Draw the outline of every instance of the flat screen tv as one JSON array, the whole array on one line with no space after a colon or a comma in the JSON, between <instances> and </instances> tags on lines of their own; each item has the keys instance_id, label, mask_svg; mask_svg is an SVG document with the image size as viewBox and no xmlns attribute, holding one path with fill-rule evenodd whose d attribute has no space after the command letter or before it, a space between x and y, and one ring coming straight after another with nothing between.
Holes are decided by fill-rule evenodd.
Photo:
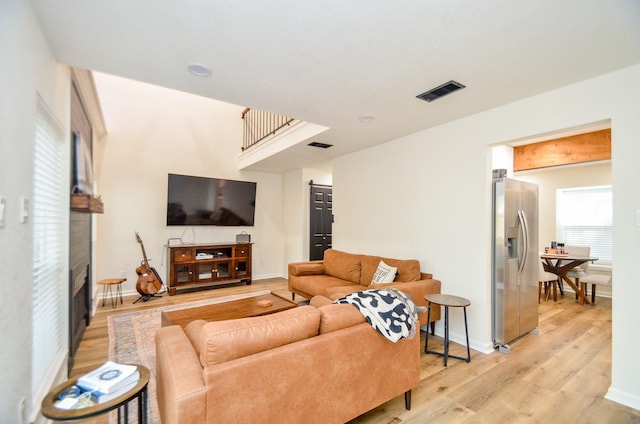
<instances>
[{"instance_id":1,"label":"flat screen tv","mask_svg":"<svg viewBox=\"0 0 640 424\"><path fill-rule=\"evenodd\" d=\"M193 176L168 174L167 226L254 226L256 190L256 183L252 182Z\"/></svg>"}]
</instances>

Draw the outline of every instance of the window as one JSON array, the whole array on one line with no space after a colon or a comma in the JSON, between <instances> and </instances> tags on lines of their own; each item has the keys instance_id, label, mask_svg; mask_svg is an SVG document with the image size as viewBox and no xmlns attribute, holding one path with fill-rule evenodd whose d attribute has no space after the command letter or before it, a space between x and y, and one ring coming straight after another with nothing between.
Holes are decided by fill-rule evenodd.
<instances>
[{"instance_id":1,"label":"window","mask_svg":"<svg viewBox=\"0 0 640 424\"><path fill-rule=\"evenodd\" d=\"M601 186L599 187L588 187L564 189L557 189L556 215L557 219L557 237L559 241L564 241L565 245L581 245L590 246L591 256L599 258L597 264L611 265L613 260L612 253L612 219L613 211L611 186Z\"/></svg>"},{"instance_id":2,"label":"window","mask_svg":"<svg viewBox=\"0 0 640 424\"><path fill-rule=\"evenodd\" d=\"M67 176L64 172L65 146L63 132L42 100L38 97L38 104L35 133L34 150L34 168L32 214L33 232L33 266L32 275L33 294L32 369L32 384L33 414L39 410L40 401L49 390L62 366L67 354L66 304L67 283L65 267L66 259L64 248L67 230L67 208L65 203L68 199L64 185Z\"/></svg>"}]
</instances>

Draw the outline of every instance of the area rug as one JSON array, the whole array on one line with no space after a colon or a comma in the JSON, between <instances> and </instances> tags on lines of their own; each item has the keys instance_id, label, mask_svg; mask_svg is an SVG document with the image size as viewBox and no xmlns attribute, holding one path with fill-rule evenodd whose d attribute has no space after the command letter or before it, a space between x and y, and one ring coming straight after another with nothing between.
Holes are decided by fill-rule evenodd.
<instances>
[{"instance_id":1,"label":"area rug","mask_svg":"<svg viewBox=\"0 0 640 424\"><path fill-rule=\"evenodd\" d=\"M156 383L155 374L156 370L155 339L156 332L161 326L161 312L166 311L183 309L206 305L226 302L238 299L268 294L268 290L202 300L178 305L174 305L110 316L108 318L109 352L109 359L116 362L128 364L142 364L150 370L150 380L148 386L148 424L161 424L156 395ZM134 403L129 409L130 419L133 423L137 418L137 407ZM115 422L118 414L112 413L110 417L110 422Z\"/></svg>"}]
</instances>

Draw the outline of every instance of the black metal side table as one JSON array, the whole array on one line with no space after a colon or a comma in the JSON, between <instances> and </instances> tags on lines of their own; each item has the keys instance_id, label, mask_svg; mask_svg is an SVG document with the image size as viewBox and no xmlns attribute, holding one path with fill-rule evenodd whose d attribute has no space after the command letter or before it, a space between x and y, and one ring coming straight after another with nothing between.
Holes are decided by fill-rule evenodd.
<instances>
[{"instance_id":1,"label":"black metal side table","mask_svg":"<svg viewBox=\"0 0 640 424\"><path fill-rule=\"evenodd\" d=\"M444 352L438 352L428 349L428 345L429 331L426 332L425 349L425 353L432 353L444 356L444 366L447 366L447 362L449 357L470 362L471 358L470 354L469 339L467 321L466 307L470 305L470 301L464 298L456 296L444 294L430 294L425 296L425 300L429 302L428 311L428 317L427 322L430 322L431 308L432 304L444 306L445 310L444 315ZM463 307L466 340L467 352L467 356L466 358L449 354L449 307Z\"/></svg>"},{"instance_id":2,"label":"black metal side table","mask_svg":"<svg viewBox=\"0 0 640 424\"><path fill-rule=\"evenodd\" d=\"M55 406L59 394L64 390L75 385L77 378L71 379L55 387L46 395L41 404L43 416L55 421L74 421L99 415L110 411L116 409L118 410L118 424L122 420L128 424L128 403L134 399L137 399L138 409L138 423L147 424L147 387L150 377L150 373L149 369L141 365L136 365L141 376L137 384L129 391L118 397L106 402L82 408L74 409L60 409ZM121 414L121 409L124 409L124 414Z\"/></svg>"}]
</instances>

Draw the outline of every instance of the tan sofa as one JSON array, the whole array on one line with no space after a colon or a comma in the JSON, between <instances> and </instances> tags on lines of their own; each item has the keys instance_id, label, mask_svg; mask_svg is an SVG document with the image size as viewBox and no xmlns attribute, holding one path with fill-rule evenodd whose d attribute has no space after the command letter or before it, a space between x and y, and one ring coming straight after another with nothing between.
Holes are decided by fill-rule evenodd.
<instances>
[{"instance_id":1,"label":"tan sofa","mask_svg":"<svg viewBox=\"0 0 640 424\"><path fill-rule=\"evenodd\" d=\"M334 300L351 293L371 289L395 288L409 294L416 305L428 307L424 295L441 292L441 282L432 278L432 274L420 273L420 262L414 259L400 260L368 255L347 253L333 249L329 249L324 252L323 260L289 263L288 268L288 287L294 299L296 293L308 299L319 294ZM397 275L392 283L371 284L375 273L381 260L388 265L397 268ZM432 334L436 323L440 318L440 307L434 307L431 312L431 328ZM427 311L418 315L421 323L427 323Z\"/></svg>"},{"instance_id":2,"label":"tan sofa","mask_svg":"<svg viewBox=\"0 0 640 424\"><path fill-rule=\"evenodd\" d=\"M328 298L316 297L309 305L265 316L217 322L194 321L184 328L177 326L162 327L156 334L156 355L157 398L163 424L220 423L323 423L344 423L404 393L406 409L410 408L411 391L420 381L420 341L418 336L393 343L372 328L354 306L346 304L332 304Z\"/></svg>"}]
</instances>

